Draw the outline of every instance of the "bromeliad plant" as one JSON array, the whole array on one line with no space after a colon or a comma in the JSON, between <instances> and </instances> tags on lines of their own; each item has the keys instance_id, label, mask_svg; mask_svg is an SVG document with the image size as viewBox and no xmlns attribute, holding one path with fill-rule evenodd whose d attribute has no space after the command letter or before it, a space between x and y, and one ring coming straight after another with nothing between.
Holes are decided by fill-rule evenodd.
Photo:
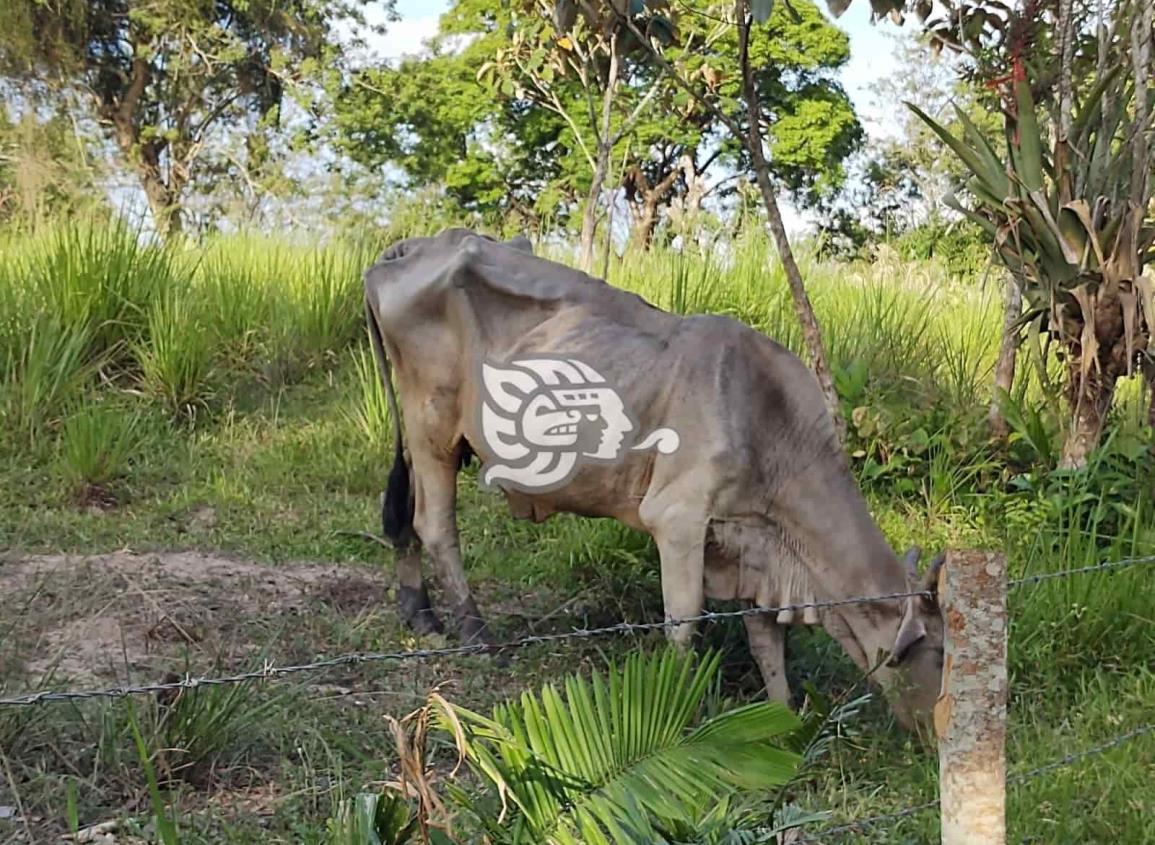
<instances>
[{"instance_id":1,"label":"bromeliad plant","mask_svg":"<svg viewBox=\"0 0 1155 845\"><path fill-rule=\"evenodd\" d=\"M1151 3L1137 0L1094 6L1075 0L1027 4L1005 28L1012 72L991 82L1002 86L1006 136L1000 142L985 137L960 110L961 138L912 105L908 106L949 146L971 173L964 186L970 201L966 206L953 198L953 206L989 233L996 253L1022 291L1028 307L1019 324L1035 343L1042 334L1055 341L1066 371L1065 395L1072 412L1061 465L1081 467L1098 443L1118 380L1142 371L1155 389L1155 351L1150 344L1155 321L1155 281L1145 270L1155 256L1155 222L1152 218L1152 135L1155 53ZM1148 419L1155 426L1155 394ZM1039 122L1040 104L1047 118Z\"/></svg>"},{"instance_id":2,"label":"bromeliad plant","mask_svg":"<svg viewBox=\"0 0 1155 845\"><path fill-rule=\"evenodd\" d=\"M720 669L717 653L698 658L669 649L656 655L633 654L621 665L587 679L574 675L566 678L563 695L551 683L536 696L525 692L519 700L498 706L489 718L454 705L443 708L444 726L453 733L473 772L492 787L488 795L477 799L452 786L455 801L484 829L490 842L562 845L665 842L700 824L727 798L747 790L766 790L791 780L803 757L778 745L801 726L798 718L778 702L760 701L703 718L703 709Z\"/></svg>"}]
</instances>

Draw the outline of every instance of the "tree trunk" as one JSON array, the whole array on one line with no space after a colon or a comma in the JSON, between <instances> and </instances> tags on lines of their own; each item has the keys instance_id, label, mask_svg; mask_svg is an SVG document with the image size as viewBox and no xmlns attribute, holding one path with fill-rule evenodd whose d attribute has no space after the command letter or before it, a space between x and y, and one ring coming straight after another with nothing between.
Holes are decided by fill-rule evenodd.
<instances>
[{"instance_id":1,"label":"tree trunk","mask_svg":"<svg viewBox=\"0 0 1155 845\"><path fill-rule=\"evenodd\" d=\"M1079 372L1072 372L1067 376L1074 386L1070 390L1074 395L1068 397L1074 406L1074 411L1064 444L1059 469L1075 469L1084 467L1090 454L1099 444L1104 423L1112 402L1115 385L1114 379L1101 380L1094 374L1088 374L1079 390Z\"/></svg>"},{"instance_id":2,"label":"tree trunk","mask_svg":"<svg viewBox=\"0 0 1155 845\"><path fill-rule=\"evenodd\" d=\"M812 369L822 393L840 444L845 441L846 428L823 343L820 327L815 315L798 266L794 258L777 202L763 148L763 141L760 125L761 111L749 64L748 48L750 20L747 5L743 0L738 1L740 37L739 59L748 121L748 132L745 145L750 155L757 182L766 210L769 224L790 288L795 309Z\"/></svg>"},{"instance_id":3,"label":"tree trunk","mask_svg":"<svg viewBox=\"0 0 1155 845\"><path fill-rule=\"evenodd\" d=\"M583 210L580 246L581 250L580 267L585 273L591 273L593 269L594 252L597 222L597 211L609 164L610 150L605 144L599 143L594 173L586 203Z\"/></svg>"},{"instance_id":4,"label":"tree trunk","mask_svg":"<svg viewBox=\"0 0 1155 845\"><path fill-rule=\"evenodd\" d=\"M157 232L165 239L170 239L180 234L183 230L183 217L180 202L158 174L143 166L140 170L140 180L146 196Z\"/></svg>"},{"instance_id":5,"label":"tree trunk","mask_svg":"<svg viewBox=\"0 0 1155 845\"><path fill-rule=\"evenodd\" d=\"M634 243L643 250L648 250L652 245L654 232L658 216L658 205L655 199L648 196L644 202L641 215L637 223L634 235Z\"/></svg>"},{"instance_id":6,"label":"tree trunk","mask_svg":"<svg viewBox=\"0 0 1155 845\"><path fill-rule=\"evenodd\" d=\"M1009 433L1009 429L1000 407L1000 391L1009 393L1013 386L1018 344L1018 333L1014 326L1021 313L1022 299L1021 290L1009 273L1006 279L1003 328L1001 344L995 370L993 395L988 414L988 425L991 436L1000 439L1005 439Z\"/></svg>"}]
</instances>

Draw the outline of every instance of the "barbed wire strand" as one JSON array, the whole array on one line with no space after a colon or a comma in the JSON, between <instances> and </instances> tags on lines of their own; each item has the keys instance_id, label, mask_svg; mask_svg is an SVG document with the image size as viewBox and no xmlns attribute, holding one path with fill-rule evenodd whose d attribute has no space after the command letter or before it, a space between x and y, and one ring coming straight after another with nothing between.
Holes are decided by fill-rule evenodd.
<instances>
[{"instance_id":1,"label":"barbed wire strand","mask_svg":"<svg viewBox=\"0 0 1155 845\"><path fill-rule=\"evenodd\" d=\"M905 591L893 593L770 607L753 607L730 611L708 611L693 616L657 622L630 623L620 622L613 625L548 634L526 636L519 639L493 644L481 643L441 648L372 653L351 653L309 663L280 667L267 660L261 669L216 678L187 676L178 681L84 690L44 690L0 699L0 706L27 706L45 703L102 698L116 698L160 692L274 679L291 675L366 663L431 659L514 649L542 643L626 633L634 633L670 628L686 624L783 612L793 612L916 597L933 597L928 591ZM1077 568L1034 575L1008 582L1008 589L1037 584L1043 581L1155 563L1155 555L1128 558Z\"/></svg>"},{"instance_id":2,"label":"barbed wire strand","mask_svg":"<svg viewBox=\"0 0 1155 845\"><path fill-rule=\"evenodd\" d=\"M1133 557L1071 569L1041 573L1008 581L1008 589L1037 584L1049 580L1131 567L1155 564L1155 555L1147 556Z\"/></svg>"},{"instance_id":3,"label":"barbed wire strand","mask_svg":"<svg viewBox=\"0 0 1155 845\"><path fill-rule=\"evenodd\" d=\"M1055 759L1043 765L1012 774L1007 779L1007 786L1016 786L1058 769L1065 768L1081 760L1096 756L1118 747L1135 738L1155 732L1155 723L1148 723L1099 743ZM805 835L797 841L799 845L820 845L820 840L808 837L826 837L849 833L864 833L863 829L897 821L917 815L939 806L940 800L936 798L895 811L857 819Z\"/></svg>"},{"instance_id":4,"label":"barbed wire strand","mask_svg":"<svg viewBox=\"0 0 1155 845\"><path fill-rule=\"evenodd\" d=\"M527 635L518 639L495 643L476 643L457 646L384 652L350 653L299 665L277 666L267 659L261 669L215 678L187 676L179 681L150 683L142 685L71 691L38 691L7 698L0 698L0 706L23 706L62 701L72 701L96 698L118 698L135 695L273 679L289 675L367 663L432 659L488 652L499 652L539 644L609 635L634 633L671 628L686 624L781 612L794 612L916 597L931 597L927 591L903 591L872 596L810 602L768 608L753 607L730 611L708 611L692 616L660 621L635 623L619 622L612 625L546 634Z\"/></svg>"}]
</instances>

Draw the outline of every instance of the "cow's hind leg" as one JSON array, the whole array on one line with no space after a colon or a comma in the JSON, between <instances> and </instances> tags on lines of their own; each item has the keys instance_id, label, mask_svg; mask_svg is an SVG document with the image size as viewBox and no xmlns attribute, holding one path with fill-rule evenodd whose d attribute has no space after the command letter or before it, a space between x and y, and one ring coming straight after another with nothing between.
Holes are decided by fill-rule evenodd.
<instances>
[{"instance_id":1,"label":"cow's hind leg","mask_svg":"<svg viewBox=\"0 0 1155 845\"><path fill-rule=\"evenodd\" d=\"M427 588L423 578L421 564L421 544L415 540L407 548L396 550L395 566L398 582L397 598L399 611L402 619L417 634L443 633L443 624L433 610Z\"/></svg>"},{"instance_id":2,"label":"cow's hind leg","mask_svg":"<svg viewBox=\"0 0 1155 845\"><path fill-rule=\"evenodd\" d=\"M432 456L414 453L413 458L414 477L416 483L414 526L420 540L437 567L442 588L449 598L458 622L462 641L467 643L486 642L485 624L469 588L462 563L456 519L456 456L452 462L443 462Z\"/></svg>"},{"instance_id":3,"label":"cow's hind leg","mask_svg":"<svg viewBox=\"0 0 1155 845\"><path fill-rule=\"evenodd\" d=\"M743 617L751 652L760 669L768 698L790 706L791 694L785 671L785 641L786 629L766 614L754 614Z\"/></svg>"},{"instance_id":4,"label":"cow's hind leg","mask_svg":"<svg viewBox=\"0 0 1155 845\"><path fill-rule=\"evenodd\" d=\"M388 537L394 549L395 569L398 582L397 596L398 608L402 621L418 634L441 633L444 628L432 608L427 588L423 578L421 563L421 546L413 528L414 498L408 463L399 449L381 501L383 533Z\"/></svg>"}]
</instances>

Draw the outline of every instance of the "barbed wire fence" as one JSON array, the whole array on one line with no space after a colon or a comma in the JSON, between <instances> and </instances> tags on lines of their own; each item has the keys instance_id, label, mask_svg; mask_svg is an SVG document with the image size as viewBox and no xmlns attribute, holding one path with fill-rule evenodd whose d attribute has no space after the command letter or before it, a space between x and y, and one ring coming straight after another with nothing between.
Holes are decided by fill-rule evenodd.
<instances>
[{"instance_id":1,"label":"barbed wire fence","mask_svg":"<svg viewBox=\"0 0 1155 845\"><path fill-rule=\"evenodd\" d=\"M768 607L753 607L723 611L709 611L687 617L649 622L620 622L610 625L531 635L500 642L381 652L353 652L305 663L280 666L267 659L259 669L220 676L195 676L188 674L178 680L91 689L32 691L0 699L0 708L41 706L54 703L114 699L237 684L273 681L298 675L378 663L397 663L512 651L536 645L663 630L687 624L719 621L757 615L825 609L917 597L934 597L929 591L916 590ZM1042 765L1009 775L1007 785L1018 785L1121 746L1134 739L1155 732L1155 721L1135 727L1094 745L1070 753ZM820 842L811 836L827 837L863 833L880 826L916 816L941 805L937 797L893 811L839 823L794 840L802 845ZM1006 581L1007 592L1060 579L1112 572L1155 564L1155 555L1124 558L1070 569L1039 573Z\"/></svg>"}]
</instances>

